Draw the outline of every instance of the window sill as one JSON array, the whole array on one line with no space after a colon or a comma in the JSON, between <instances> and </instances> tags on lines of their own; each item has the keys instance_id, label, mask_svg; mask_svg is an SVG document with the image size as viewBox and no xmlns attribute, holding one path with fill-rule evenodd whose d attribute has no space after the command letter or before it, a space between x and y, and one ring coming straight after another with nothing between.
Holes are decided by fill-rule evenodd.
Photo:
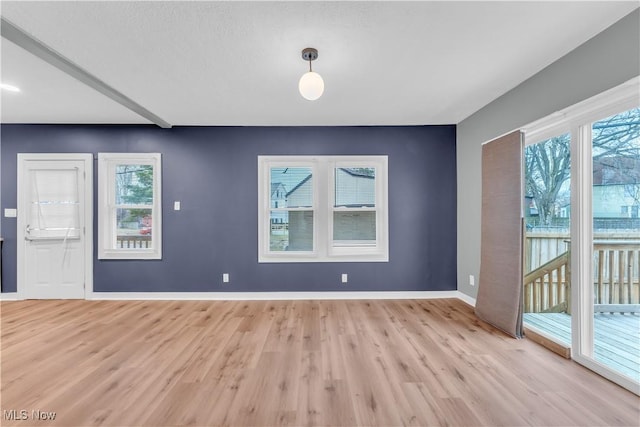
<instances>
[{"instance_id":1,"label":"window sill","mask_svg":"<svg viewBox=\"0 0 640 427\"><path fill-rule=\"evenodd\" d=\"M101 251L98 256L98 259L103 260L162 260L162 254L157 251L149 251L131 250L126 252L120 251Z\"/></svg>"},{"instance_id":2,"label":"window sill","mask_svg":"<svg viewBox=\"0 0 640 427\"><path fill-rule=\"evenodd\" d=\"M389 262L388 254L372 254L367 254L338 255L318 256L301 256L281 255L283 256L270 255L260 256L258 262L261 263L328 263L359 262L365 263L382 262Z\"/></svg>"}]
</instances>

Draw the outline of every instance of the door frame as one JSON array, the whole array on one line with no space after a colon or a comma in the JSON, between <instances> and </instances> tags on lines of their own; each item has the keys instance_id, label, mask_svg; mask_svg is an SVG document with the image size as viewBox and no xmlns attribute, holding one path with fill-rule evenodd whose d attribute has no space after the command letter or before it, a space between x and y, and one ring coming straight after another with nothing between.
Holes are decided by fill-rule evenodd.
<instances>
[{"instance_id":1,"label":"door frame","mask_svg":"<svg viewBox=\"0 0 640 427\"><path fill-rule=\"evenodd\" d=\"M17 158L17 205L18 209L17 222L17 259L16 280L17 284L16 295L18 300L24 300L26 296L25 271L26 265L25 214L23 210L25 194L23 175L25 171L25 165L27 161L84 161L84 213L84 240L85 244L84 251L85 258L84 263L84 300L93 293L93 222L93 154L89 153L18 153Z\"/></svg>"},{"instance_id":2,"label":"door frame","mask_svg":"<svg viewBox=\"0 0 640 427\"><path fill-rule=\"evenodd\" d=\"M571 132L571 176L570 180L571 202L570 247L571 253L571 287L572 327L571 358L578 363L634 393L640 395L640 384L596 360L593 356L594 333L593 328L593 234L592 211L592 154L591 123L637 106L639 101L640 77L636 77L623 84L545 117L524 127L526 144L535 143L561 133Z\"/></svg>"},{"instance_id":3,"label":"door frame","mask_svg":"<svg viewBox=\"0 0 640 427\"><path fill-rule=\"evenodd\" d=\"M638 106L638 99L613 104L594 113L585 116L580 120L585 123L572 125L571 155L572 159L571 194L572 217L571 224L571 257L572 285L571 289L572 307L572 359L591 370L640 396L640 384L596 359L594 355L594 342L595 338L594 323L593 237L592 150L592 136L591 127L593 122Z\"/></svg>"}]
</instances>

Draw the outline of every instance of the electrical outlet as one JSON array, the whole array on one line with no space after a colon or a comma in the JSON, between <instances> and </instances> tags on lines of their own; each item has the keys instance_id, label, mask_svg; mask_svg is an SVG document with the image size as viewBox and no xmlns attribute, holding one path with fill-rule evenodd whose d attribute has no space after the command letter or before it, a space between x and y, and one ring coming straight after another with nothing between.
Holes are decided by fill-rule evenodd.
<instances>
[{"instance_id":1,"label":"electrical outlet","mask_svg":"<svg viewBox=\"0 0 640 427\"><path fill-rule=\"evenodd\" d=\"M341 282L343 283L347 283L348 281L348 274L344 273L341 276Z\"/></svg>"},{"instance_id":2,"label":"electrical outlet","mask_svg":"<svg viewBox=\"0 0 640 427\"><path fill-rule=\"evenodd\" d=\"M475 279L474 275L470 275L469 278L469 285L471 286L475 286Z\"/></svg>"},{"instance_id":3,"label":"electrical outlet","mask_svg":"<svg viewBox=\"0 0 640 427\"><path fill-rule=\"evenodd\" d=\"M223 283L229 283L230 280L229 273L223 273Z\"/></svg>"},{"instance_id":4,"label":"electrical outlet","mask_svg":"<svg viewBox=\"0 0 640 427\"><path fill-rule=\"evenodd\" d=\"M181 210L181 202L179 201L174 201L174 210L177 211Z\"/></svg>"}]
</instances>

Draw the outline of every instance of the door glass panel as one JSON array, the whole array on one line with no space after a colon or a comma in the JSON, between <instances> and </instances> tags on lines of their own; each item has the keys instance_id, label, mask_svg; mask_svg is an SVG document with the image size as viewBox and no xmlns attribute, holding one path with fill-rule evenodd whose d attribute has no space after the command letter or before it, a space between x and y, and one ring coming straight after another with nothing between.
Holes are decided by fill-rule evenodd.
<instances>
[{"instance_id":1,"label":"door glass panel","mask_svg":"<svg viewBox=\"0 0 640 427\"><path fill-rule=\"evenodd\" d=\"M33 169L29 170L30 177L29 212L28 212L26 236L30 239L55 239L76 238L80 237L79 208L78 171L74 169Z\"/></svg>"},{"instance_id":2,"label":"door glass panel","mask_svg":"<svg viewBox=\"0 0 640 427\"><path fill-rule=\"evenodd\" d=\"M525 325L538 330L569 347L571 343L570 264L569 248L570 228L570 133L565 133L525 147L525 198L524 202L525 232L524 270L525 274L523 294L524 320Z\"/></svg>"},{"instance_id":3,"label":"door glass panel","mask_svg":"<svg viewBox=\"0 0 640 427\"><path fill-rule=\"evenodd\" d=\"M640 219L638 215L640 204L640 108L635 108L606 118L592 124L593 182L592 196L593 204L593 306L594 312L592 353L595 359L612 369L636 381L640 381L640 300L639 289L640 241Z\"/></svg>"}]
</instances>

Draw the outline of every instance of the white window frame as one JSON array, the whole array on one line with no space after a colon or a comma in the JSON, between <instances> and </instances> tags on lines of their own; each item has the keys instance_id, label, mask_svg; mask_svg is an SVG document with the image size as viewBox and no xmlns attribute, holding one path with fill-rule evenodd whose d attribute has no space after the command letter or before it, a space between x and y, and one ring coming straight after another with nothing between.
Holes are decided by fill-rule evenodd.
<instances>
[{"instance_id":1,"label":"white window frame","mask_svg":"<svg viewBox=\"0 0 640 427\"><path fill-rule=\"evenodd\" d=\"M162 216L161 183L161 153L98 153L98 259L132 259L147 260L162 259ZM118 207L115 203L115 170L117 165L123 164L146 165L153 165L153 202L151 206L145 205L140 207L152 209L153 230L152 235L152 246L148 248L125 249L117 248L116 243L116 219L115 214Z\"/></svg>"},{"instance_id":2,"label":"white window frame","mask_svg":"<svg viewBox=\"0 0 640 427\"><path fill-rule=\"evenodd\" d=\"M330 262L389 262L388 213L388 156L382 155L368 156L258 156L258 262L263 263ZM313 178L313 209L297 208L292 210L312 210L314 215L313 230L313 250L305 252L271 251L269 247L270 219L270 188L270 170L274 167L311 167ZM375 208L334 208L335 192L334 169L345 167L376 167L375 186ZM376 212L376 244L333 244L333 210L364 210Z\"/></svg>"}]
</instances>

